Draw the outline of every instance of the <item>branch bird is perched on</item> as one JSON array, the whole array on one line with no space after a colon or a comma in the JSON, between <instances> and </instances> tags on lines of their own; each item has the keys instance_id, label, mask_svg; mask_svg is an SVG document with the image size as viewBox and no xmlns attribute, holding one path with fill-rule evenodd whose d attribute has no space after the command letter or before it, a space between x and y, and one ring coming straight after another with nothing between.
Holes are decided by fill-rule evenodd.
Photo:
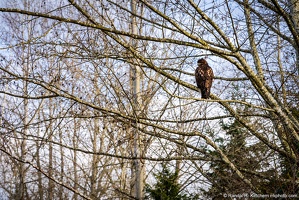
<instances>
[{"instance_id":1,"label":"branch bird is perched on","mask_svg":"<svg viewBox=\"0 0 299 200\"><path fill-rule=\"evenodd\" d=\"M199 59L197 63L198 63L198 66L195 71L195 75L197 86L201 91L202 98L204 99L208 99L210 95L210 91L212 84L214 76L212 68L210 67L205 59Z\"/></svg>"}]
</instances>

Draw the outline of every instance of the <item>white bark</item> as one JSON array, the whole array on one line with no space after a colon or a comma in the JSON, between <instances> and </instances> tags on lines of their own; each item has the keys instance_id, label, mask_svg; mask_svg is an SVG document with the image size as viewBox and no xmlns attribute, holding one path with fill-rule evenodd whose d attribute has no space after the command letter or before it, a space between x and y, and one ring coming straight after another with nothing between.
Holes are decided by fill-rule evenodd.
<instances>
[{"instance_id":1,"label":"white bark","mask_svg":"<svg viewBox=\"0 0 299 200\"><path fill-rule=\"evenodd\" d=\"M133 143L133 156L137 158L133 162L133 170L132 172L134 173L132 177L133 178L132 182L133 184L133 196L138 199L143 199L144 181L144 175L145 169L144 162L140 159L138 159L142 156L143 148L141 144L141 137L142 137L138 129L139 125L137 121L136 124L137 129L134 130ZM141 71L139 66L136 65L131 67L132 73L132 87L134 98L134 103L133 108L137 119L140 114L141 114ZM137 23L136 18L133 14L136 14L136 9L137 5L136 0L132 0L131 3L131 8L133 15L131 21L132 34L136 35L137 33L138 35L137 27ZM132 46L137 46L137 44L133 39L132 42Z\"/></svg>"}]
</instances>

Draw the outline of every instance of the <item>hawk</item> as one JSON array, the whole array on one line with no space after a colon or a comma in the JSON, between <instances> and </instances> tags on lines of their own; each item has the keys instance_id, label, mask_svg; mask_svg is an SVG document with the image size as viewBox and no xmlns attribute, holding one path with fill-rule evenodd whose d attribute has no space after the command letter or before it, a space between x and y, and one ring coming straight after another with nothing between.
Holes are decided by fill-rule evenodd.
<instances>
[{"instance_id":1,"label":"hawk","mask_svg":"<svg viewBox=\"0 0 299 200\"><path fill-rule=\"evenodd\" d=\"M210 91L212 84L214 76L212 68L210 67L205 59L199 59L197 63L198 63L198 66L196 70L195 69L195 74L196 82L198 87L201 91L202 98L204 99L208 99L210 95Z\"/></svg>"}]
</instances>

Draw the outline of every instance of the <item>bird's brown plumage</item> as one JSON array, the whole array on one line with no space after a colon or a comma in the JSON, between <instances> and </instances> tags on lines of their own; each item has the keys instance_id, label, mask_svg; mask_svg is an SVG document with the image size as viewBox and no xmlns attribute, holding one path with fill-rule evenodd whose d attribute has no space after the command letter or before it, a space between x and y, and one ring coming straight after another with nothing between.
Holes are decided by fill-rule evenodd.
<instances>
[{"instance_id":1,"label":"bird's brown plumage","mask_svg":"<svg viewBox=\"0 0 299 200\"><path fill-rule=\"evenodd\" d=\"M214 76L212 68L210 67L205 59L199 59L198 62L198 66L196 70L195 69L195 74L196 82L198 87L201 91L202 97L204 99L208 99L210 95L210 92Z\"/></svg>"}]
</instances>

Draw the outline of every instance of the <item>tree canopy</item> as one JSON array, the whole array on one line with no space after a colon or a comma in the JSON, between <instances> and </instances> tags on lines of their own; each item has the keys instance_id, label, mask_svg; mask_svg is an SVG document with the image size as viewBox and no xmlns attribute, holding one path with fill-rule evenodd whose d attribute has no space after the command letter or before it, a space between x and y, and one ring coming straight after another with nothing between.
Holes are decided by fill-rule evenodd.
<instances>
[{"instance_id":1,"label":"tree canopy","mask_svg":"<svg viewBox=\"0 0 299 200\"><path fill-rule=\"evenodd\" d=\"M228 182L235 186L235 193L262 194L273 194L298 195L299 133L298 87L299 59L299 3L295 0L227 0L223 1L193 0L132 0L128 1L114 0L12 0L0 3L0 145L0 195L8 199L98 199L102 198L143 199L146 183L152 186L161 163L168 163L177 173L177 183L189 194L196 194L201 198L223 198L225 194L233 194ZM196 87L194 72L199 58L205 58L213 69L215 77L211 91L210 99L201 99L200 90Z\"/></svg>"}]
</instances>

